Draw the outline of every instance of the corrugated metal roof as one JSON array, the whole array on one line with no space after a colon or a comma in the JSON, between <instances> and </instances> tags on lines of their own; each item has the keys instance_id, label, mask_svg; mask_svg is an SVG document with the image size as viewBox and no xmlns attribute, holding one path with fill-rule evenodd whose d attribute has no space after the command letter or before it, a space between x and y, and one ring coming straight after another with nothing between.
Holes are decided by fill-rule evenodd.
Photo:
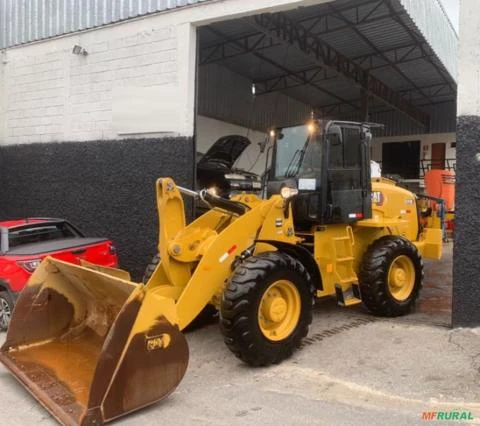
<instances>
[{"instance_id":1,"label":"corrugated metal roof","mask_svg":"<svg viewBox=\"0 0 480 426\"><path fill-rule=\"evenodd\" d=\"M385 136L410 135L425 133L425 130L419 125L397 111L385 111L371 114L371 121L384 124L385 128L377 133L378 135ZM423 108L430 116L431 124L430 133L448 133L456 131L456 103L452 101L429 106Z\"/></svg>"},{"instance_id":2,"label":"corrugated metal roof","mask_svg":"<svg viewBox=\"0 0 480 426\"><path fill-rule=\"evenodd\" d=\"M458 60L457 56L458 46L458 37L441 3L437 0L420 1L416 0L399 0L405 9L410 17L431 47L440 59L452 77L457 81L458 71Z\"/></svg>"},{"instance_id":3,"label":"corrugated metal roof","mask_svg":"<svg viewBox=\"0 0 480 426\"><path fill-rule=\"evenodd\" d=\"M82 30L101 26L144 15L187 6L212 0L0 0L0 48L4 48Z\"/></svg>"},{"instance_id":4,"label":"corrugated metal roof","mask_svg":"<svg viewBox=\"0 0 480 426\"><path fill-rule=\"evenodd\" d=\"M252 129L265 131L275 125L285 126L303 122L308 119L319 93L306 86L302 86L298 90L272 93L254 98L251 91L251 81L218 64L210 64L200 68L199 75L198 114L237 124ZM376 136L388 136L409 135L425 133L425 129L402 113L388 108L383 105L380 111L371 110L370 121L384 124L385 128L376 132ZM455 132L456 126L456 102L451 100L433 105L420 107L426 112L430 114L431 122L430 133L442 133ZM364 120L358 111L341 116L342 119L358 121ZM350 91L360 95L358 88L350 86ZM326 118L337 118L333 115Z\"/></svg>"},{"instance_id":5,"label":"corrugated metal roof","mask_svg":"<svg viewBox=\"0 0 480 426\"><path fill-rule=\"evenodd\" d=\"M279 92L253 98L251 89L252 85L251 81L217 64L211 64L200 68L198 76L198 114L254 129L265 131L275 125L292 125L303 121L310 116L311 108L303 102L299 101Z\"/></svg>"},{"instance_id":6,"label":"corrugated metal roof","mask_svg":"<svg viewBox=\"0 0 480 426\"><path fill-rule=\"evenodd\" d=\"M411 104L431 115L430 132L455 131L456 122L455 107L456 91L455 74L453 70L456 66L456 35L436 0L415 0L415 9L402 0L387 1L369 0L336 0L332 2L284 11L283 15L296 26L302 27L336 50L344 55L389 87L399 92ZM200 29L200 63L202 67L212 63L217 63L258 84L264 97L280 92L301 102L309 108L319 109L327 114L353 115L360 119L361 88L354 80L334 71L325 75L322 71L310 79L309 75L297 77L305 70L321 70L325 68L323 63L297 45L268 37L261 39L264 27L252 17L245 17L241 19L219 22ZM370 103L371 116L387 125L388 134L411 134L426 130L403 113L392 111L392 107L377 98ZM430 44L431 40L421 28L430 25L439 33L445 33L438 38L452 41L450 47L435 51ZM205 101L202 96L208 97L209 111L214 111L215 93L204 90L199 98L200 106ZM424 15L431 13L433 22L424 21ZM237 121L244 119L241 113L236 117ZM242 123L249 126L246 119Z\"/></svg>"}]
</instances>

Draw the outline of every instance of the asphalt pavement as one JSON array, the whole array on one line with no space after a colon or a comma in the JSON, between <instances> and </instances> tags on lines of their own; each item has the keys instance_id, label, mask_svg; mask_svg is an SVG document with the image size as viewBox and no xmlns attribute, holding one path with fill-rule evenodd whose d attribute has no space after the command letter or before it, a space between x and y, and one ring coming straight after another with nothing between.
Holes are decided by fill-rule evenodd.
<instances>
[{"instance_id":1,"label":"asphalt pavement","mask_svg":"<svg viewBox=\"0 0 480 426\"><path fill-rule=\"evenodd\" d=\"M395 319L384 319L371 316L362 307L340 308L331 299L317 303L309 336L293 357L278 365L266 368L251 368L241 363L226 347L216 324L188 333L187 338L190 349L190 363L185 377L175 392L158 404L123 418L113 424L124 425L239 425L254 424L277 425L420 425L434 422L423 419L423 413L458 413L470 417L461 424L480 424L480 329L450 329L444 304L436 303L438 296L432 289L438 287L441 292L451 292L451 281L435 274L435 283L426 281L426 294L413 315ZM0 366L0 425L54 425L55 421L4 368ZM0 343L6 335L0 333ZM455 424L443 420L441 424Z\"/></svg>"},{"instance_id":2,"label":"asphalt pavement","mask_svg":"<svg viewBox=\"0 0 480 426\"><path fill-rule=\"evenodd\" d=\"M451 330L443 326L418 324L400 320L388 320L373 318L361 310L342 309L329 302L323 302L316 306L314 318L309 337L292 358L279 365L267 368L251 368L241 363L226 348L216 325L211 325L187 334L191 354L190 363L186 376L175 392L165 400L149 408L117 421L119 425L201 424L210 425L238 424L295 425L311 424L338 425L370 424L377 425L402 425L423 424L422 413L454 410L471 412L474 419L471 424L480 424L480 329ZM4 368L0 366L0 424L10 425L55 424L54 420L16 381Z\"/></svg>"}]
</instances>

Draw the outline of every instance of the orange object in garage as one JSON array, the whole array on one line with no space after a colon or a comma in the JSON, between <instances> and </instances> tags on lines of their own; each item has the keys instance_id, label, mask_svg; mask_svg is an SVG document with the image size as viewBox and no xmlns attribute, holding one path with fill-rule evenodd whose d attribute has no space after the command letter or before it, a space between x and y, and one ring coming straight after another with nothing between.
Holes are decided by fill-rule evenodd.
<instances>
[{"instance_id":1,"label":"orange object in garage","mask_svg":"<svg viewBox=\"0 0 480 426\"><path fill-rule=\"evenodd\" d=\"M446 211L454 211L455 207L455 175L454 171L433 169L427 172L424 179L425 183L426 193L430 196L438 198L445 200Z\"/></svg>"}]
</instances>

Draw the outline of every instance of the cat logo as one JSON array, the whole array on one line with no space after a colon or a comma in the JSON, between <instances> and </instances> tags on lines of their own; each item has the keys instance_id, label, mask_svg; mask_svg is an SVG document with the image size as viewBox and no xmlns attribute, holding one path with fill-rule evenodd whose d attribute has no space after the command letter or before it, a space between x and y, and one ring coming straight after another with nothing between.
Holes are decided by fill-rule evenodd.
<instances>
[{"instance_id":1,"label":"cat logo","mask_svg":"<svg viewBox=\"0 0 480 426\"><path fill-rule=\"evenodd\" d=\"M160 349L164 349L168 347L171 341L171 339L170 335L166 334L161 334L163 335L152 337L150 337L146 339L147 349L148 351L152 351Z\"/></svg>"}]
</instances>

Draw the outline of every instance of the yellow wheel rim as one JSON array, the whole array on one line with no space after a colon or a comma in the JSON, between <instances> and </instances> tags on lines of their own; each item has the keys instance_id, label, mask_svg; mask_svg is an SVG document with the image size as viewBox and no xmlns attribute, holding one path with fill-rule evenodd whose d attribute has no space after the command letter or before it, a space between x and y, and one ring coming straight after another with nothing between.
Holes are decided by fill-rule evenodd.
<instances>
[{"instance_id":1,"label":"yellow wheel rim","mask_svg":"<svg viewBox=\"0 0 480 426\"><path fill-rule=\"evenodd\" d=\"M285 280L278 280L269 286L262 297L258 310L258 321L260 329L265 337L272 341L279 341L288 337L295 329L299 321L301 310L301 298L297 288L291 281Z\"/></svg>"},{"instance_id":2,"label":"yellow wheel rim","mask_svg":"<svg viewBox=\"0 0 480 426\"><path fill-rule=\"evenodd\" d=\"M390 293L397 301L404 301L409 298L412 293L415 283L415 269L412 261L408 256L402 255L395 258L389 269L388 276L388 285Z\"/></svg>"}]
</instances>

